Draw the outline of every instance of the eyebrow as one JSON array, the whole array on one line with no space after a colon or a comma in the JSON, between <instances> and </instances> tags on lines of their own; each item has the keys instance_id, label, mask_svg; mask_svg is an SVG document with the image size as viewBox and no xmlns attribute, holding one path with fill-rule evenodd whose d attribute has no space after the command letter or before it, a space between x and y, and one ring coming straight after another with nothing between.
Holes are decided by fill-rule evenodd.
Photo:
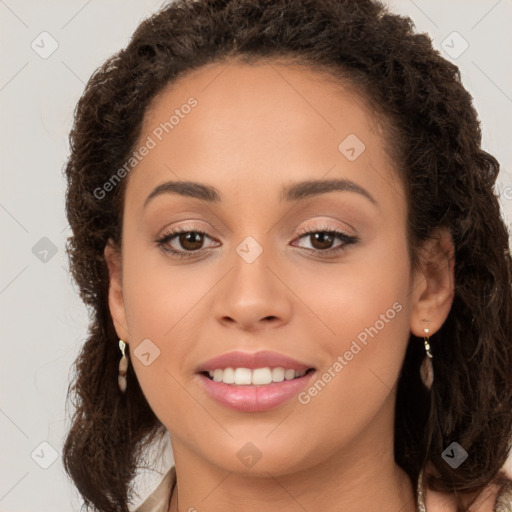
<instances>
[{"instance_id":1,"label":"eyebrow","mask_svg":"<svg viewBox=\"0 0 512 512\"><path fill-rule=\"evenodd\" d=\"M284 201L291 202L305 199L334 191L348 191L357 193L365 197L374 205L378 204L372 195L363 187L348 179L339 179L325 180L309 180L295 183L291 185L283 187L280 197L280 202ZM156 197L163 194L175 194L187 197L196 198L211 203L218 203L222 201L222 194L213 186L201 183L189 181L168 181L159 185L149 194L144 203L144 209L150 201Z\"/></svg>"}]
</instances>

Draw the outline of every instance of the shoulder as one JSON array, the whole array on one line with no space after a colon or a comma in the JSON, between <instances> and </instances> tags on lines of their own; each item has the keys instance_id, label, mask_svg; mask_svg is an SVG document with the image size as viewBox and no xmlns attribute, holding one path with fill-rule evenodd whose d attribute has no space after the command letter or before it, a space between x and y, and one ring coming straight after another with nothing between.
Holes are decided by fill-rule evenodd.
<instances>
[{"instance_id":1,"label":"shoulder","mask_svg":"<svg viewBox=\"0 0 512 512\"><path fill-rule=\"evenodd\" d=\"M512 512L512 487L501 491L499 487L495 485L489 485L478 496L468 510L468 512ZM451 493L440 492L427 488L425 499L425 505L427 512L457 512L457 507L454 495Z\"/></svg>"},{"instance_id":2,"label":"shoulder","mask_svg":"<svg viewBox=\"0 0 512 512\"><path fill-rule=\"evenodd\" d=\"M496 502L495 512L512 512L512 483L508 487L500 492L497 497Z\"/></svg>"},{"instance_id":3,"label":"shoulder","mask_svg":"<svg viewBox=\"0 0 512 512\"><path fill-rule=\"evenodd\" d=\"M496 485L489 485L480 494L470 508L471 512L512 512L512 494L510 493L510 489L505 489L500 491L500 487Z\"/></svg>"},{"instance_id":4,"label":"shoulder","mask_svg":"<svg viewBox=\"0 0 512 512\"><path fill-rule=\"evenodd\" d=\"M165 475L157 487L135 511L136 512L167 512L170 503L170 499L176 483L176 477L175 466L173 465Z\"/></svg>"}]
</instances>

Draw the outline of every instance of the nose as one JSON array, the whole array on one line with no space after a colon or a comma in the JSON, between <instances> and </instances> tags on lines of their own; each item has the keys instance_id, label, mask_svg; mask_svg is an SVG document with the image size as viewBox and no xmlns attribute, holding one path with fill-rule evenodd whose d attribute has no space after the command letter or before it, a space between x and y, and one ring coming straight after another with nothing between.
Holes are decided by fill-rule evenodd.
<instances>
[{"instance_id":1,"label":"nose","mask_svg":"<svg viewBox=\"0 0 512 512\"><path fill-rule=\"evenodd\" d=\"M250 332L269 328L270 326L274 328L282 326L290 320L293 306L292 301L293 294L286 283L286 279L275 258L271 258L272 251L262 251L255 259L247 259L237 253L232 266L218 288L214 305L214 313L216 318L227 327L236 328Z\"/></svg>"}]
</instances>

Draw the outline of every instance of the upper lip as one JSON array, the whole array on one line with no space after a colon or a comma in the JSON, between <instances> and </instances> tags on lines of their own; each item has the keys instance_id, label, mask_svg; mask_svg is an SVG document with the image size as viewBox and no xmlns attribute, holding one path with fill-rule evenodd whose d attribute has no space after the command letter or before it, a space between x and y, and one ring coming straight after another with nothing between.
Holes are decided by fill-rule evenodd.
<instances>
[{"instance_id":1,"label":"upper lip","mask_svg":"<svg viewBox=\"0 0 512 512\"><path fill-rule=\"evenodd\" d=\"M251 353L236 351L223 354L208 360L200 365L197 369L198 373L206 371L212 371L216 369L235 368L245 368L252 369L268 367L281 367L285 369L294 369L298 371L306 370L314 367L301 362L279 353L270 351L262 351Z\"/></svg>"}]
</instances>

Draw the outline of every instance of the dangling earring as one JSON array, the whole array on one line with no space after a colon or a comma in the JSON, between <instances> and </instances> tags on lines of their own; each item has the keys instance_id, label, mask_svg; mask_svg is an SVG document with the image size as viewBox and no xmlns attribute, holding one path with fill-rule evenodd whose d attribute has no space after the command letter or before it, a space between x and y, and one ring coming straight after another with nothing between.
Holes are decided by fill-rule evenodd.
<instances>
[{"instance_id":1,"label":"dangling earring","mask_svg":"<svg viewBox=\"0 0 512 512\"><path fill-rule=\"evenodd\" d=\"M126 343L120 339L119 342L119 347L122 353L122 358L120 359L119 366L118 384L120 389L122 393L125 393L127 386L126 374L128 367L128 358L125 352Z\"/></svg>"},{"instance_id":2,"label":"dangling earring","mask_svg":"<svg viewBox=\"0 0 512 512\"><path fill-rule=\"evenodd\" d=\"M430 350L429 337L429 329L425 327L424 332L425 333L424 340L424 344L426 355L424 359L421 364L420 371L420 375L423 382L426 387L430 390L434 379L432 360L433 356Z\"/></svg>"}]
</instances>

